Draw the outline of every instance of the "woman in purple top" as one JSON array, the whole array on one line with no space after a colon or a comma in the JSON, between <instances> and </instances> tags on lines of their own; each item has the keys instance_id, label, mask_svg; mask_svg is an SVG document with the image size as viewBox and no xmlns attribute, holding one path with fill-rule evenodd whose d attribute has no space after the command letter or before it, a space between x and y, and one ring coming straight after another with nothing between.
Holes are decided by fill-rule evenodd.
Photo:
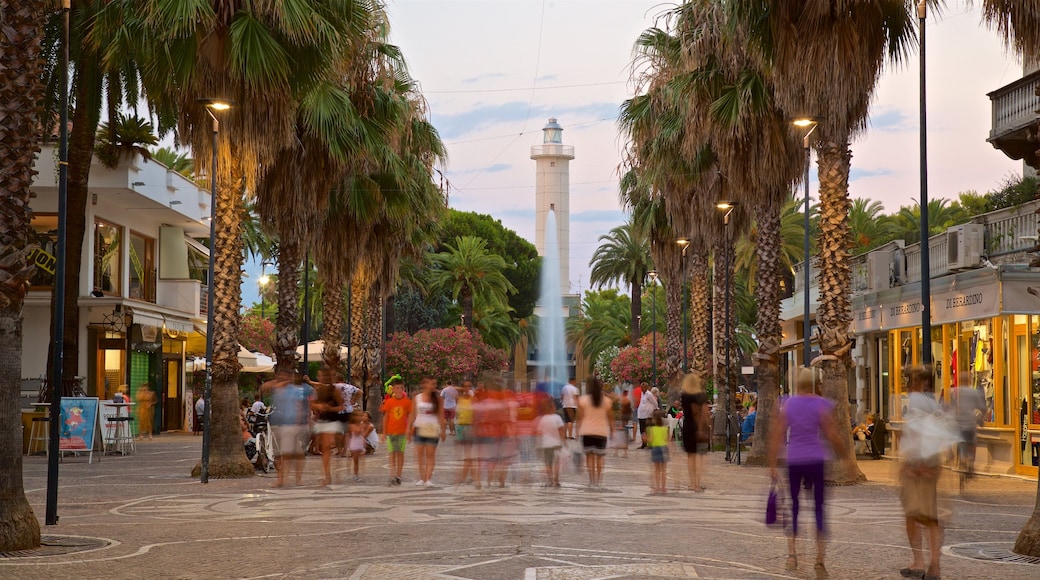
<instances>
[{"instance_id":1,"label":"woman in purple top","mask_svg":"<svg viewBox=\"0 0 1040 580\"><path fill-rule=\"evenodd\" d=\"M768 459L773 481L779 480L776 467L779 449L786 439L787 443L786 461L792 510L791 534L789 538L789 553L786 565L787 570L797 570L797 557L796 542L798 530L799 492L803 486L813 490L815 512L817 549L815 569L816 578L827 578L828 574L824 565L825 545L824 494L824 465L830 454L830 449L844 449L840 436L832 423L833 402L814 394L814 370L800 367L796 379L796 396L788 398L780 412L775 414L771 431Z\"/></svg>"}]
</instances>

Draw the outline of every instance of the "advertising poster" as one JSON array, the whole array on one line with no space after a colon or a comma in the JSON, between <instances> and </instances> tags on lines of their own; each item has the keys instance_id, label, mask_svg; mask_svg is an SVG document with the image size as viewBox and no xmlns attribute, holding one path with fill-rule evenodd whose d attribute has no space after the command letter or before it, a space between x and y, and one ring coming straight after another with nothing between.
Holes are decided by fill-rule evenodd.
<instances>
[{"instance_id":1,"label":"advertising poster","mask_svg":"<svg viewBox=\"0 0 1040 580\"><path fill-rule=\"evenodd\" d=\"M60 404L61 412L60 438L59 449L63 451L91 451L94 446L94 439L97 428L99 398L93 397L63 397Z\"/></svg>"}]
</instances>

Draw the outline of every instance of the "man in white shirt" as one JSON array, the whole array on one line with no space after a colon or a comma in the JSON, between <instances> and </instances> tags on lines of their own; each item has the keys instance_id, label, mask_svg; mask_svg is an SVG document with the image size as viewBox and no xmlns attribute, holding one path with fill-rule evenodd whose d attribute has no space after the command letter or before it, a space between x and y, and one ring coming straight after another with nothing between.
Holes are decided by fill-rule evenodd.
<instances>
[{"instance_id":1,"label":"man in white shirt","mask_svg":"<svg viewBox=\"0 0 1040 580\"><path fill-rule=\"evenodd\" d=\"M265 411L266 407L262 400L261 396L258 392L255 396L255 400L250 409L251 412L255 414L261 413Z\"/></svg>"},{"instance_id":2,"label":"man in white shirt","mask_svg":"<svg viewBox=\"0 0 1040 580\"><path fill-rule=\"evenodd\" d=\"M351 415L356 407L360 402L361 392L361 388L341 381L333 383L334 388L338 390L344 403L344 409L338 413L337 418L339 422L343 424L343 431L336 434L335 439L337 453L341 456L347 456L346 444L347 440L346 434L349 430L347 426Z\"/></svg>"},{"instance_id":3,"label":"man in white shirt","mask_svg":"<svg viewBox=\"0 0 1040 580\"><path fill-rule=\"evenodd\" d=\"M580 392L575 383L575 379L571 378L568 383L562 388L561 395L562 405L564 412L565 430L565 434L568 439L576 439L576 435L574 428L578 405L578 399Z\"/></svg>"},{"instance_id":4,"label":"man in white shirt","mask_svg":"<svg viewBox=\"0 0 1040 580\"><path fill-rule=\"evenodd\" d=\"M455 435L455 422L457 402L459 394L455 386L448 384L441 391L444 408L444 413L447 428L450 434Z\"/></svg>"}]
</instances>

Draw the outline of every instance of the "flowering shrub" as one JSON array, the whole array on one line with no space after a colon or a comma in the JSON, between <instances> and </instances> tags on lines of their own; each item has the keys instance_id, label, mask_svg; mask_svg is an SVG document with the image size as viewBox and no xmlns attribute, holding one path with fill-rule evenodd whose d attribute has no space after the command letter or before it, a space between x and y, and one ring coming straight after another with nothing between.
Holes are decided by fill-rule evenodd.
<instances>
[{"instance_id":1,"label":"flowering shrub","mask_svg":"<svg viewBox=\"0 0 1040 580\"><path fill-rule=\"evenodd\" d=\"M489 346L460 326L456 328L421 330L412 335L402 332L392 334L386 344L386 352L388 372L401 374L407 383L415 385L423 375L429 374L442 381L458 383L468 376L474 376L482 370L505 370L507 362L506 352Z\"/></svg>"},{"instance_id":2,"label":"flowering shrub","mask_svg":"<svg viewBox=\"0 0 1040 580\"><path fill-rule=\"evenodd\" d=\"M240 344L248 350L255 352L259 352L268 356L273 356L274 352L273 343L275 332L275 325L269 320L253 314L248 314L241 317Z\"/></svg>"},{"instance_id":3,"label":"flowering shrub","mask_svg":"<svg viewBox=\"0 0 1040 580\"><path fill-rule=\"evenodd\" d=\"M653 361L654 357L653 342L653 335L647 335L640 339L638 346L631 346L621 349L610 364L611 372L618 380L635 384L642 382L653 383ZM665 379L667 352L665 337L658 332L656 353L657 371L659 382Z\"/></svg>"}]
</instances>

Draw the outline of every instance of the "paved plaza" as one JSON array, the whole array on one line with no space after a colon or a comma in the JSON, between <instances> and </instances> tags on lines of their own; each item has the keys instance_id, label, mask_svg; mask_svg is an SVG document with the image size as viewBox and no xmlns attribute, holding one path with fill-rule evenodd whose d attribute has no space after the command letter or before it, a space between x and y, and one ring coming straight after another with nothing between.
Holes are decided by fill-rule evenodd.
<instances>
[{"instance_id":1,"label":"paved plaza","mask_svg":"<svg viewBox=\"0 0 1040 580\"><path fill-rule=\"evenodd\" d=\"M85 457L67 457L61 465L59 525L43 527L47 546L36 552L1 555L0 578L238 578L477 579L712 578L813 578L810 543L797 572L785 572L786 541L780 531L763 525L768 470L724 463L722 453L709 454L705 494L684 490L684 456L674 448L667 495L650 495L648 452L631 449L627 459L607 456L603 489L586 490L584 475L572 469L564 474L562 488L541 488L538 471L518 470L503 489L450 485L458 466L452 442L441 445L433 489L412 486L415 463L408 453L403 486L388 488L385 451L368 458L362 483L351 481L348 459L333 459L341 483L319 488L320 457L308 457L304 486L272 489L273 474L242 480L213 480L205 486L187 475L200 456L201 437L167 433L153 441L139 443L137 455L106 457L89 465ZM1020 479L979 477L958 493L955 478L946 478L948 521L943 562L944 578L1040 579L1040 564L1009 562L1009 549L1032 508L1037 483ZM831 541L826 563L834 579L895 579L910 559L894 483L895 461L860 461L869 481L862 485L828 489ZM44 515L46 458L26 457L24 481L38 518ZM811 529L813 515L802 513L802 529Z\"/></svg>"}]
</instances>

